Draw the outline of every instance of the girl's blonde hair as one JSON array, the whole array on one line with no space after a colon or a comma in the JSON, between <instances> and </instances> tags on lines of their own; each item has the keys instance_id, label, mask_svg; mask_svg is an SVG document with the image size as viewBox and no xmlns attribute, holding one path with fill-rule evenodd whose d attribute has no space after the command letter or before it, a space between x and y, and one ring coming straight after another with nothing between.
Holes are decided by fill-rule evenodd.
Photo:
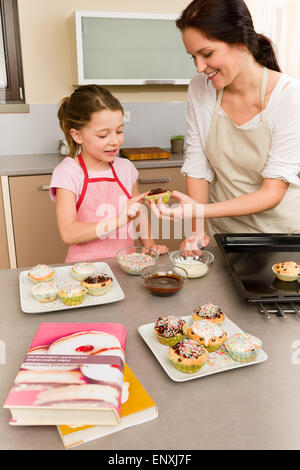
<instances>
[{"instance_id":1,"label":"girl's blonde hair","mask_svg":"<svg viewBox=\"0 0 300 470\"><path fill-rule=\"evenodd\" d=\"M124 111L122 106L118 99L111 94L110 91L98 85L85 85L79 87L72 93L70 97L66 97L62 100L58 111L58 115L60 126L65 136L69 149L69 156L73 158L79 153L80 145L74 141L70 133L70 129L74 129L79 130L88 124L94 112L105 110L120 111L124 114Z\"/></svg>"}]
</instances>

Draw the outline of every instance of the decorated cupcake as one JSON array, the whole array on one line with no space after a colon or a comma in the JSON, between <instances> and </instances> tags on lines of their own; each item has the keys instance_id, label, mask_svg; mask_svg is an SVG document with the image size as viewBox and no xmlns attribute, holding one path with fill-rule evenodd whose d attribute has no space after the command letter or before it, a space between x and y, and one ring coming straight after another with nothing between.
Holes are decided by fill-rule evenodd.
<instances>
[{"instance_id":1,"label":"decorated cupcake","mask_svg":"<svg viewBox=\"0 0 300 470\"><path fill-rule=\"evenodd\" d=\"M81 262L83 263L78 263L74 264L71 268L72 275L76 280L80 281L87 278L88 277L93 275L96 274L97 270L95 265L91 263L87 263Z\"/></svg>"},{"instance_id":2,"label":"decorated cupcake","mask_svg":"<svg viewBox=\"0 0 300 470\"><path fill-rule=\"evenodd\" d=\"M36 284L42 282L44 282L52 280L55 274L55 270L50 267L44 264L40 264L30 269L28 273L28 277L32 282Z\"/></svg>"},{"instance_id":3,"label":"decorated cupcake","mask_svg":"<svg viewBox=\"0 0 300 470\"><path fill-rule=\"evenodd\" d=\"M300 276L300 265L293 261L288 261L284 262L278 263L272 266L272 269L277 278L282 281L288 282L292 282L296 280L297 280L298 276Z\"/></svg>"},{"instance_id":4,"label":"decorated cupcake","mask_svg":"<svg viewBox=\"0 0 300 470\"><path fill-rule=\"evenodd\" d=\"M260 349L261 349L262 343L260 339L247 333L236 333L225 341L225 346L227 350L229 355L236 361L243 362L248 362L254 360L257 356Z\"/></svg>"},{"instance_id":5,"label":"decorated cupcake","mask_svg":"<svg viewBox=\"0 0 300 470\"><path fill-rule=\"evenodd\" d=\"M102 295L108 292L108 291L111 287L113 279L104 273L98 273L100 274L90 276L85 279L81 281L81 285L85 288L87 288L87 292L89 295L98 296Z\"/></svg>"},{"instance_id":6,"label":"decorated cupcake","mask_svg":"<svg viewBox=\"0 0 300 470\"><path fill-rule=\"evenodd\" d=\"M206 304L198 307L193 311L192 318L194 321L203 320L207 320L213 323L220 323L224 321L225 319L225 315L221 308L209 302L209 303Z\"/></svg>"},{"instance_id":7,"label":"decorated cupcake","mask_svg":"<svg viewBox=\"0 0 300 470\"><path fill-rule=\"evenodd\" d=\"M188 336L192 339L196 340L200 344L205 347L208 352L214 352L222 346L226 339L227 335L225 331L220 328L217 324L214 324L207 320L200 320L200 321L193 322L188 330Z\"/></svg>"},{"instance_id":8,"label":"decorated cupcake","mask_svg":"<svg viewBox=\"0 0 300 470\"><path fill-rule=\"evenodd\" d=\"M185 338L168 349L168 357L172 362L175 367L182 372L187 373L194 373L199 371L206 361L208 354L205 348L194 340L189 338Z\"/></svg>"},{"instance_id":9,"label":"decorated cupcake","mask_svg":"<svg viewBox=\"0 0 300 470\"><path fill-rule=\"evenodd\" d=\"M42 283L35 284L32 288L32 293L36 300L37 300L42 303L47 303L56 300L58 293L58 287L56 283L52 282L40 282Z\"/></svg>"},{"instance_id":10,"label":"decorated cupcake","mask_svg":"<svg viewBox=\"0 0 300 470\"><path fill-rule=\"evenodd\" d=\"M154 330L156 334L157 338L160 343L168 346L172 346L183 339L187 333L186 322L182 319L174 316L171 315L167 316L158 318L154 325Z\"/></svg>"},{"instance_id":11,"label":"decorated cupcake","mask_svg":"<svg viewBox=\"0 0 300 470\"><path fill-rule=\"evenodd\" d=\"M63 281L58 292L58 295L60 299L65 305L74 306L81 304L83 301L87 292L87 289L79 284L76 283L71 281Z\"/></svg>"},{"instance_id":12,"label":"decorated cupcake","mask_svg":"<svg viewBox=\"0 0 300 470\"><path fill-rule=\"evenodd\" d=\"M165 190L161 188L157 188L152 190L145 196L145 199L149 201L153 201L156 203L158 203L158 199L160 196L163 202L163 203L167 203L169 201L171 193L169 190Z\"/></svg>"}]
</instances>

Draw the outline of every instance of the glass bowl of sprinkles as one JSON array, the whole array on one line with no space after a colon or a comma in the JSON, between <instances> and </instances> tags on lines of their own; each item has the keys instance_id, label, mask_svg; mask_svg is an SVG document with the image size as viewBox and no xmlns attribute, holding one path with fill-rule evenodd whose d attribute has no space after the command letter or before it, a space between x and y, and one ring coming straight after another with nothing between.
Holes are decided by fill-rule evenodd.
<instances>
[{"instance_id":1,"label":"glass bowl of sprinkles","mask_svg":"<svg viewBox=\"0 0 300 470\"><path fill-rule=\"evenodd\" d=\"M155 250L151 248L141 247L130 247L126 248L119 249L116 255L117 260L122 270L131 275L140 275L143 269L147 267L152 266L158 261L159 255Z\"/></svg>"}]
</instances>

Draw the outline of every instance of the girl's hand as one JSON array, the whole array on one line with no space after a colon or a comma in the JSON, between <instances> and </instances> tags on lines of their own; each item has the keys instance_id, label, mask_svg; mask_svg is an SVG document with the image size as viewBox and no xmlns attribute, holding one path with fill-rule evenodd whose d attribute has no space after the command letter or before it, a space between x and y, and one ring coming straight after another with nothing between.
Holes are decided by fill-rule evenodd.
<instances>
[{"instance_id":1,"label":"girl's hand","mask_svg":"<svg viewBox=\"0 0 300 470\"><path fill-rule=\"evenodd\" d=\"M177 220L188 218L199 217L203 217L203 205L198 203L193 199L186 195L178 191L171 192L171 197L175 198L179 200L179 206L175 208L171 209L167 205L163 204L161 197L159 195L157 204L151 201L151 209L156 216L160 218L169 218Z\"/></svg>"},{"instance_id":2,"label":"girl's hand","mask_svg":"<svg viewBox=\"0 0 300 470\"><path fill-rule=\"evenodd\" d=\"M161 245L153 243L153 244L148 245L147 243L147 248L150 248L154 250L160 255L167 254L169 250L169 248L167 246L163 245Z\"/></svg>"},{"instance_id":3,"label":"girl's hand","mask_svg":"<svg viewBox=\"0 0 300 470\"><path fill-rule=\"evenodd\" d=\"M140 194L130 199L125 203L120 212L118 217L119 221L119 226L121 226L125 225L139 216L139 212L140 210L141 204L145 196L149 192L145 192L145 193Z\"/></svg>"}]
</instances>

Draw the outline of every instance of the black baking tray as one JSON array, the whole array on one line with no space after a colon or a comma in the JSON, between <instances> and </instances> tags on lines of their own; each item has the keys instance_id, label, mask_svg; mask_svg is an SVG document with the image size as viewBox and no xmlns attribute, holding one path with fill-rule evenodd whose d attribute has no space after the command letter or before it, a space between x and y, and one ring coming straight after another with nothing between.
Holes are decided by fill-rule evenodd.
<instances>
[{"instance_id":1,"label":"black baking tray","mask_svg":"<svg viewBox=\"0 0 300 470\"><path fill-rule=\"evenodd\" d=\"M234 281L240 293L245 300L249 302L271 303L276 302L300 302L300 284L297 280L293 282L285 282L277 279L272 270L272 266L278 262L289 261L294 261L300 265L300 235L278 234L246 234L242 233L232 234L214 234L217 244L226 261Z\"/></svg>"}]
</instances>

